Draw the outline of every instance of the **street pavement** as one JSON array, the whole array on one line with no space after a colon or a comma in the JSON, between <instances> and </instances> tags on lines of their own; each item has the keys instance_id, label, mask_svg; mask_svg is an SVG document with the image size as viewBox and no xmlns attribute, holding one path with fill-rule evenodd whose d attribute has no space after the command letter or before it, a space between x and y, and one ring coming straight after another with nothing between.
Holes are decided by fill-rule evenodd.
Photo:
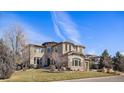
<instances>
[{"instance_id":1,"label":"street pavement","mask_svg":"<svg viewBox=\"0 0 124 93\"><path fill-rule=\"evenodd\" d=\"M65 80L61 82L124 82L124 75L117 75L119 76L115 76L103 77L91 78L83 79L79 79L69 80Z\"/></svg>"}]
</instances>

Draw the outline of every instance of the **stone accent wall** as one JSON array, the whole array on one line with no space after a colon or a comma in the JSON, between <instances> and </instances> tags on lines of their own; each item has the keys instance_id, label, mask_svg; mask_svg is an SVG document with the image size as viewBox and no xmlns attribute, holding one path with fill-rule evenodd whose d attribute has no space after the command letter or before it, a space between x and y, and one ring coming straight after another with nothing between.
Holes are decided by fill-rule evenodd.
<instances>
[{"instance_id":1,"label":"stone accent wall","mask_svg":"<svg viewBox=\"0 0 124 93\"><path fill-rule=\"evenodd\" d=\"M81 57L76 55L69 55L68 58L68 68L70 68L72 70L76 70L85 71L85 62L84 58ZM81 61L81 66L72 66L72 62L74 58L80 59Z\"/></svg>"}]
</instances>

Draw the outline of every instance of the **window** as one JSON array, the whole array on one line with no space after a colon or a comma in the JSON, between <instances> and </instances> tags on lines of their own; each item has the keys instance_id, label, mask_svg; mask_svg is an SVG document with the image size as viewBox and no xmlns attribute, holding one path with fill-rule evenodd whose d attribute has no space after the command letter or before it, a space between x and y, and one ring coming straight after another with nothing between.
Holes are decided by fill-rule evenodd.
<instances>
[{"instance_id":1,"label":"window","mask_svg":"<svg viewBox=\"0 0 124 93\"><path fill-rule=\"evenodd\" d=\"M48 47L47 50L48 53L52 52L51 51L51 47Z\"/></svg>"},{"instance_id":2,"label":"window","mask_svg":"<svg viewBox=\"0 0 124 93\"><path fill-rule=\"evenodd\" d=\"M75 66L75 61L73 60L72 62L72 66Z\"/></svg>"},{"instance_id":3,"label":"window","mask_svg":"<svg viewBox=\"0 0 124 93\"><path fill-rule=\"evenodd\" d=\"M34 57L34 64L42 64L42 58L38 57Z\"/></svg>"},{"instance_id":4,"label":"window","mask_svg":"<svg viewBox=\"0 0 124 93\"><path fill-rule=\"evenodd\" d=\"M79 59L79 66L81 66L81 61Z\"/></svg>"},{"instance_id":5,"label":"window","mask_svg":"<svg viewBox=\"0 0 124 93\"><path fill-rule=\"evenodd\" d=\"M65 49L67 52L67 44L65 44Z\"/></svg>"},{"instance_id":6,"label":"window","mask_svg":"<svg viewBox=\"0 0 124 93\"><path fill-rule=\"evenodd\" d=\"M77 51L77 47L75 47L76 49L76 53Z\"/></svg>"},{"instance_id":7,"label":"window","mask_svg":"<svg viewBox=\"0 0 124 93\"><path fill-rule=\"evenodd\" d=\"M36 64L36 57L34 57L34 64Z\"/></svg>"},{"instance_id":8,"label":"window","mask_svg":"<svg viewBox=\"0 0 124 93\"><path fill-rule=\"evenodd\" d=\"M40 64L40 61L38 57L37 60L37 64Z\"/></svg>"},{"instance_id":9,"label":"window","mask_svg":"<svg viewBox=\"0 0 124 93\"><path fill-rule=\"evenodd\" d=\"M75 60L75 66L78 66L78 60Z\"/></svg>"},{"instance_id":10,"label":"window","mask_svg":"<svg viewBox=\"0 0 124 93\"><path fill-rule=\"evenodd\" d=\"M80 52L82 53L82 48L80 48Z\"/></svg>"},{"instance_id":11,"label":"window","mask_svg":"<svg viewBox=\"0 0 124 93\"><path fill-rule=\"evenodd\" d=\"M81 59L75 58L74 58L72 62L72 66L81 66Z\"/></svg>"},{"instance_id":12,"label":"window","mask_svg":"<svg viewBox=\"0 0 124 93\"><path fill-rule=\"evenodd\" d=\"M71 45L69 45L69 51L71 51Z\"/></svg>"},{"instance_id":13,"label":"window","mask_svg":"<svg viewBox=\"0 0 124 93\"><path fill-rule=\"evenodd\" d=\"M35 48L34 51L34 53L42 53L44 50L44 48Z\"/></svg>"}]
</instances>

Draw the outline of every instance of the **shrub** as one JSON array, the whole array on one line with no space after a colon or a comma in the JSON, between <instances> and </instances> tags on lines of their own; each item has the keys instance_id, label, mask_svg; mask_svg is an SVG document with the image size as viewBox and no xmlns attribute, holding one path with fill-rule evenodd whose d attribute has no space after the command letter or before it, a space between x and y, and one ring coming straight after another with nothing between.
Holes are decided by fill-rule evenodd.
<instances>
[{"instance_id":1,"label":"shrub","mask_svg":"<svg viewBox=\"0 0 124 93\"><path fill-rule=\"evenodd\" d=\"M10 77L14 71L14 64L13 63L11 54L8 48L7 49L7 45L6 47L1 39L0 44L0 79L6 79Z\"/></svg>"},{"instance_id":2,"label":"shrub","mask_svg":"<svg viewBox=\"0 0 124 93\"><path fill-rule=\"evenodd\" d=\"M123 72L124 72L124 59L119 65L119 70Z\"/></svg>"},{"instance_id":3,"label":"shrub","mask_svg":"<svg viewBox=\"0 0 124 93\"><path fill-rule=\"evenodd\" d=\"M13 73L13 69L12 69L11 65L10 65L6 63L2 63L1 61L0 66L0 79L5 79L9 78L12 74Z\"/></svg>"},{"instance_id":4,"label":"shrub","mask_svg":"<svg viewBox=\"0 0 124 93\"><path fill-rule=\"evenodd\" d=\"M50 68L50 72L56 72L56 68L55 65L51 65Z\"/></svg>"},{"instance_id":5,"label":"shrub","mask_svg":"<svg viewBox=\"0 0 124 93\"><path fill-rule=\"evenodd\" d=\"M103 72L103 69L98 69L97 72Z\"/></svg>"},{"instance_id":6,"label":"shrub","mask_svg":"<svg viewBox=\"0 0 124 93\"><path fill-rule=\"evenodd\" d=\"M61 67L61 71L66 71L66 67Z\"/></svg>"}]
</instances>

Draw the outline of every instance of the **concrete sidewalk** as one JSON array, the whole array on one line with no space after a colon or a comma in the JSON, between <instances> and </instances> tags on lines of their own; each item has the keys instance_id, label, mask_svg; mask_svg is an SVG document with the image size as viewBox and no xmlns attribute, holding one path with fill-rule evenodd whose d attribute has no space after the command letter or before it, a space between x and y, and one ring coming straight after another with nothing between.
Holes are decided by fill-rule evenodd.
<instances>
[{"instance_id":1,"label":"concrete sidewalk","mask_svg":"<svg viewBox=\"0 0 124 93\"><path fill-rule=\"evenodd\" d=\"M124 75L116 75L118 76L114 76L100 77L91 78L79 79L67 80L59 81L56 82L124 82Z\"/></svg>"}]
</instances>

